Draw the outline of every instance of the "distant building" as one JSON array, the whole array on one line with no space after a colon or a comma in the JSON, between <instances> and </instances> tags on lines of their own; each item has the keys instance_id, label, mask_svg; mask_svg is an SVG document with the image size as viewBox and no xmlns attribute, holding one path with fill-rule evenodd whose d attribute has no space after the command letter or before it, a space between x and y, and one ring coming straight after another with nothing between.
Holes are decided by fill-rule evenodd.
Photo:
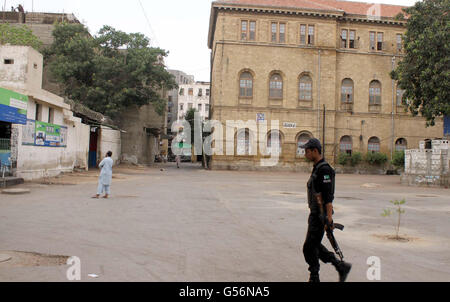
<instances>
[{"instance_id":1,"label":"distant building","mask_svg":"<svg viewBox=\"0 0 450 302\"><path fill-rule=\"evenodd\" d=\"M209 120L210 92L210 82L195 82L197 83L190 84L180 85L179 89L178 106L178 119L180 120L184 118L186 114L190 109L194 109L199 113L203 120Z\"/></svg>"},{"instance_id":2,"label":"distant building","mask_svg":"<svg viewBox=\"0 0 450 302\"><path fill-rule=\"evenodd\" d=\"M178 107L179 89L174 89L168 92L168 133L170 133L173 122L177 120L178 116ZM194 83L194 76L188 75L182 71L176 70L168 70L168 72L175 76L175 80L178 85L190 84Z\"/></svg>"}]
</instances>

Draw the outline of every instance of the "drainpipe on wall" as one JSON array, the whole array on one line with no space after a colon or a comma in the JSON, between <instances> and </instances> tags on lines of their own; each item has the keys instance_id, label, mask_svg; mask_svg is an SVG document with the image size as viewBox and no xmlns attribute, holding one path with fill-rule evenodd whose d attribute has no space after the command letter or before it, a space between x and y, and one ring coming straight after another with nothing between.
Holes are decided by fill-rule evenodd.
<instances>
[{"instance_id":1,"label":"drainpipe on wall","mask_svg":"<svg viewBox=\"0 0 450 302\"><path fill-rule=\"evenodd\" d=\"M392 122L391 143L391 161L393 160L394 150L394 142L395 136L394 138L395 132L395 121L394 116L395 112L395 81L396 80L392 79L392 119L391 124ZM396 58L394 55L392 58L392 71L396 70L395 69L395 66Z\"/></svg>"},{"instance_id":2,"label":"drainpipe on wall","mask_svg":"<svg viewBox=\"0 0 450 302\"><path fill-rule=\"evenodd\" d=\"M321 92L321 51L319 48L318 53L318 95L317 116L317 120L318 128L317 126L318 136L316 136L320 139L321 130L320 119L320 108L321 102L320 98ZM322 142L322 144L325 144L325 142Z\"/></svg>"}]
</instances>

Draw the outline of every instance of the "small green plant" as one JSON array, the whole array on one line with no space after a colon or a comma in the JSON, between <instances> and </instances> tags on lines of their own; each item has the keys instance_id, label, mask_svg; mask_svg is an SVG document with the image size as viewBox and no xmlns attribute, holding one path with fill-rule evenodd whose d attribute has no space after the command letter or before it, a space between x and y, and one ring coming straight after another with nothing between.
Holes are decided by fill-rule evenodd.
<instances>
[{"instance_id":1,"label":"small green plant","mask_svg":"<svg viewBox=\"0 0 450 302\"><path fill-rule=\"evenodd\" d=\"M343 166L347 164L351 157L349 154L345 153L340 153L338 156L338 163Z\"/></svg>"},{"instance_id":2,"label":"small green plant","mask_svg":"<svg viewBox=\"0 0 450 302\"><path fill-rule=\"evenodd\" d=\"M368 152L365 157L365 161L372 165L381 165L385 164L388 160L388 158L386 154L378 152Z\"/></svg>"},{"instance_id":3,"label":"small green plant","mask_svg":"<svg viewBox=\"0 0 450 302\"><path fill-rule=\"evenodd\" d=\"M405 214L405 210L402 209L402 205L406 204L406 200L404 199L400 201L396 200L394 201L390 201L390 203L394 205L396 208L394 212L390 209L384 209L382 214L380 214L384 217L390 217L395 211L398 215L397 224L395 227L396 232L396 236L395 238L396 240L400 240L401 239L399 235L400 228L401 224L401 215L404 214Z\"/></svg>"},{"instance_id":4,"label":"small green plant","mask_svg":"<svg viewBox=\"0 0 450 302\"><path fill-rule=\"evenodd\" d=\"M350 163L352 167L354 167L358 165L363 159L363 157L361 153L360 152L356 152L352 154L350 159Z\"/></svg>"},{"instance_id":5,"label":"small green plant","mask_svg":"<svg viewBox=\"0 0 450 302\"><path fill-rule=\"evenodd\" d=\"M42 49L43 43L38 37L34 35L31 29L24 25L22 26L14 26L7 23L3 23L5 24L0 24L0 44L3 45L7 44L14 45L26 46L30 46L39 51Z\"/></svg>"},{"instance_id":6,"label":"small green plant","mask_svg":"<svg viewBox=\"0 0 450 302\"><path fill-rule=\"evenodd\" d=\"M405 164L405 151L399 151L395 152L392 162L393 165L397 168L404 168Z\"/></svg>"}]
</instances>

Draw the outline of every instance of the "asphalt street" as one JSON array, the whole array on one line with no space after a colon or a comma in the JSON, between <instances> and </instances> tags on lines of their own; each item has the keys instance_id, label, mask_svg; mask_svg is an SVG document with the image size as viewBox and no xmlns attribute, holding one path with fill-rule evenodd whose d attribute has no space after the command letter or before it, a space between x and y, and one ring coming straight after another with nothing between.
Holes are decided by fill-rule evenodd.
<instances>
[{"instance_id":1,"label":"asphalt street","mask_svg":"<svg viewBox=\"0 0 450 302\"><path fill-rule=\"evenodd\" d=\"M0 253L28 252L62 256L77 256L81 261L82 281L181 281L232 282L271 281L303 282L308 280L307 266L301 253L307 227L306 181L310 175L300 173L264 172L204 171L198 165L184 164L182 169L176 169L175 164L168 164L163 172L159 168L115 169L111 199L90 199L96 189L96 175L91 173L89 177L70 178L64 183L50 185L29 183L21 187L31 189L31 194L16 196L0 195ZM381 281L450 281L450 195L448 189L407 187L401 185L399 176L338 175L335 205L335 221L346 225L345 232L335 232L347 261L353 263L353 269L348 281L371 282L367 279L368 257L375 256L381 260ZM21 265L20 261L14 264L0 263L0 281L68 281L66 277L67 266L39 266ZM400 232L409 242L398 242L385 238L394 234L395 217L387 218L380 216L384 209L391 208L390 200L403 198L407 201ZM321 281L338 281L338 275L331 265L322 265ZM324 237L327 248L332 248ZM88 277L94 273L96 278Z\"/></svg>"}]
</instances>

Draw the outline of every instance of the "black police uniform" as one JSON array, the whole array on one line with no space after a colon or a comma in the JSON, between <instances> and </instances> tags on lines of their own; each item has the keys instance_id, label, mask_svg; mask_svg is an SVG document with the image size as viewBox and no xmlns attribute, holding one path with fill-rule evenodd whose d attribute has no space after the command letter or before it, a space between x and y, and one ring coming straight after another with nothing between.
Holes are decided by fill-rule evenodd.
<instances>
[{"instance_id":1,"label":"black police uniform","mask_svg":"<svg viewBox=\"0 0 450 302\"><path fill-rule=\"evenodd\" d=\"M318 277L320 268L319 258L323 263L332 263L335 267L341 262L336 258L335 254L327 250L325 246L321 244L325 231L325 221L327 213L326 210L326 205L333 202L335 189L334 187L335 181L335 172L329 164L323 159L315 165L310 179L308 183L308 199L309 207L311 212L308 221L308 230L303 249L305 259L309 266L309 270L312 276ZM323 201L323 216L321 216L321 212L317 200L314 195L321 193Z\"/></svg>"}]
</instances>

